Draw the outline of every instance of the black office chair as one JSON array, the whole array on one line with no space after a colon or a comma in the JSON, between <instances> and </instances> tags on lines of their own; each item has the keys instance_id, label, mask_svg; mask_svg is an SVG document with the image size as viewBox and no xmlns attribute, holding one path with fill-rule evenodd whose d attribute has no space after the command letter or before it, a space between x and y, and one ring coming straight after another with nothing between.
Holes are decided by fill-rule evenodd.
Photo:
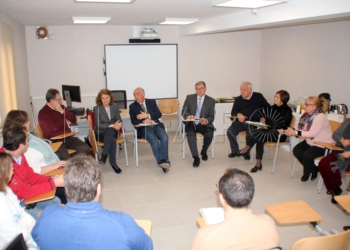
<instances>
[{"instance_id":1,"label":"black office chair","mask_svg":"<svg viewBox=\"0 0 350 250\"><path fill-rule=\"evenodd\" d=\"M114 103L117 103L119 109L127 109L127 102L126 91L124 90L115 90L111 91L114 97Z\"/></svg>"}]
</instances>

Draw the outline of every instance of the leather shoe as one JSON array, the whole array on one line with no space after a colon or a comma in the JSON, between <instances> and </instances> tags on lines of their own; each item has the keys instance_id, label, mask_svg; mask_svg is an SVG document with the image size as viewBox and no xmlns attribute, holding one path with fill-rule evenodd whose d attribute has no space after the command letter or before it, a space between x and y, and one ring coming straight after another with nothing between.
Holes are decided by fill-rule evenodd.
<instances>
[{"instance_id":1,"label":"leather shoe","mask_svg":"<svg viewBox=\"0 0 350 250\"><path fill-rule=\"evenodd\" d=\"M203 162L204 161L207 161L208 159L208 158L207 154L202 151L201 153L202 157Z\"/></svg>"},{"instance_id":2,"label":"leather shoe","mask_svg":"<svg viewBox=\"0 0 350 250\"><path fill-rule=\"evenodd\" d=\"M254 173L258 171L259 169L261 172L262 168L262 164L259 168L259 166L256 166L249 171L252 173Z\"/></svg>"},{"instance_id":3,"label":"leather shoe","mask_svg":"<svg viewBox=\"0 0 350 250\"><path fill-rule=\"evenodd\" d=\"M335 204L339 204L338 203L334 198L332 195L331 203Z\"/></svg>"},{"instance_id":4,"label":"leather shoe","mask_svg":"<svg viewBox=\"0 0 350 250\"><path fill-rule=\"evenodd\" d=\"M250 154L247 152L245 153L241 153L241 151L237 151L236 154L238 156L243 156L245 160L250 160Z\"/></svg>"},{"instance_id":5,"label":"leather shoe","mask_svg":"<svg viewBox=\"0 0 350 250\"><path fill-rule=\"evenodd\" d=\"M108 155L102 154L100 159L100 163L104 165L106 162Z\"/></svg>"},{"instance_id":6,"label":"leather shoe","mask_svg":"<svg viewBox=\"0 0 350 250\"><path fill-rule=\"evenodd\" d=\"M113 165L112 168L117 174L119 174L123 171L116 165Z\"/></svg>"},{"instance_id":7,"label":"leather shoe","mask_svg":"<svg viewBox=\"0 0 350 250\"><path fill-rule=\"evenodd\" d=\"M334 195L336 195L337 196L342 194L343 190L339 187L334 190Z\"/></svg>"},{"instance_id":8,"label":"leather shoe","mask_svg":"<svg viewBox=\"0 0 350 250\"><path fill-rule=\"evenodd\" d=\"M197 168L198 166L199 168L200 162L200 158L198 157L192 157L194 158L193 167Z\"/></svg>"},{"instance_id":9,"label":"leather shoe","mask_svg":"<svg viewBox=\"0 0 350 250\"><path fill-rule=\"evenodd\" d=\"M317 178L318 174L316 173L318 173L318 169L316 169L312 171L311 174L311 181L313 181Z\"/></svg>"},{"instance_id":10,"label":"leather shoe","mask_svg":"<svg viewBox=\"0 0 350 250\"><path fill-rule=\"evenodd\" d=\"M237 156L239 156L237 157L241 156L240 151L235 151L237 152L233 152L228 155L229 158L233 158Z\"/></svg>"},{"instance_id":11,"label":"leather shoe","mask_svg":"<svg viewBox=\"0 0 350 250\"><path fill-rule=\"evenodd\" d=\"M310 174L306 174L305 176L305 174L301 177L301 181L304 182L308 181Z\"/></svg>"},{"instance_id":12,"label":"leather shoe","mask_svg":"<svg viewBox=\"0 0 350 250\"><path fill-rule=\"evenodd\" d=\"M350 229L350 226L345 226L343 227L344 231L346 231Z\"/></svg>"},{"instance_id":13,"label":"leather shoe","mask_svg":"<svg viewBox=\"0 0 350 250\"><path fill-rule=\"evenodd\" d=\"M166 161L168 160L162 159L158 164L162 169L164 173L167 173L169 170L170 166L170 162Z\"/></svg>"},{"instance_id":14,"label":"leather shoe","mask_svg":"<svg viewBox=\"0 0 350 250\"><path fill-rule=\"evenodd\" d=\"M231 153L227 156L230 158L233 158L237 156L235 155L237 154Z\"/></svg>"}]
</instances>

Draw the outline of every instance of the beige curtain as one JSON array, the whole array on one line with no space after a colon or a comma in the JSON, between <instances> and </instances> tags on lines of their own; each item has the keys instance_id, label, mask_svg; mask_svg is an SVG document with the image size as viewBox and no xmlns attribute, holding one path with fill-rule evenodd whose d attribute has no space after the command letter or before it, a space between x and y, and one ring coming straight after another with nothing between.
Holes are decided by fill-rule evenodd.
<instances>
[{"instance_id":1,"label":"beige curtain","mask_svg":"<svg viewBox=\"0 0 350 250\"><path fill-rule=\"evenodd\" d=\"M1 120L0 127L2 127L3 122L8 112L13 109L18 109L16 86L14 58L14 46L13 31L12 27L0 21L0 112Z\"/></svg>"}]
</instances>

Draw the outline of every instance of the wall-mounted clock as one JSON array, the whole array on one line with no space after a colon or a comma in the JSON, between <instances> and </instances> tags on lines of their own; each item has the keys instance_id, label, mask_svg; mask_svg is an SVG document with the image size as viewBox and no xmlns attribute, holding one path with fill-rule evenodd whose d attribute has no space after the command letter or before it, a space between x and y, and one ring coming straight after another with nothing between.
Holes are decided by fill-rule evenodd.
<instances>
[{"instance_id":1,"label":"wall-mounted clock","mask_svg":"<svg viewBox=\"0 0 350 250\"><path fill-rule=\"evenodd\" d=\"M37 39L47 39L48 35L48 28L44 26L40 26L36 27L36 33Z\"/></svg>"}]
</instances>

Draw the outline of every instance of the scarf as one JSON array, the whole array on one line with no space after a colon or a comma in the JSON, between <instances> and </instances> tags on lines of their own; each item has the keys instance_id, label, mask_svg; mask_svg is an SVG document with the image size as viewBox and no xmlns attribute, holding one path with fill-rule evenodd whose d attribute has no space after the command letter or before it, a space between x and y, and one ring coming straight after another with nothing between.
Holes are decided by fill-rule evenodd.
<instances>
[{"instance_id":1,"label":"scarf","mask_svg":"<svg viewBox=\"0 0 350 250\"><path fill-rule=\"evenodd\" d=\"M320 114L321 112L320 110L316 110L313 114L309 115L306 113L303 114L300 119L298 125L298 130L300 130L309 131L311 128L313 123L313 119L314 119L316 115Z\"/></svg>"}]
</instances>

